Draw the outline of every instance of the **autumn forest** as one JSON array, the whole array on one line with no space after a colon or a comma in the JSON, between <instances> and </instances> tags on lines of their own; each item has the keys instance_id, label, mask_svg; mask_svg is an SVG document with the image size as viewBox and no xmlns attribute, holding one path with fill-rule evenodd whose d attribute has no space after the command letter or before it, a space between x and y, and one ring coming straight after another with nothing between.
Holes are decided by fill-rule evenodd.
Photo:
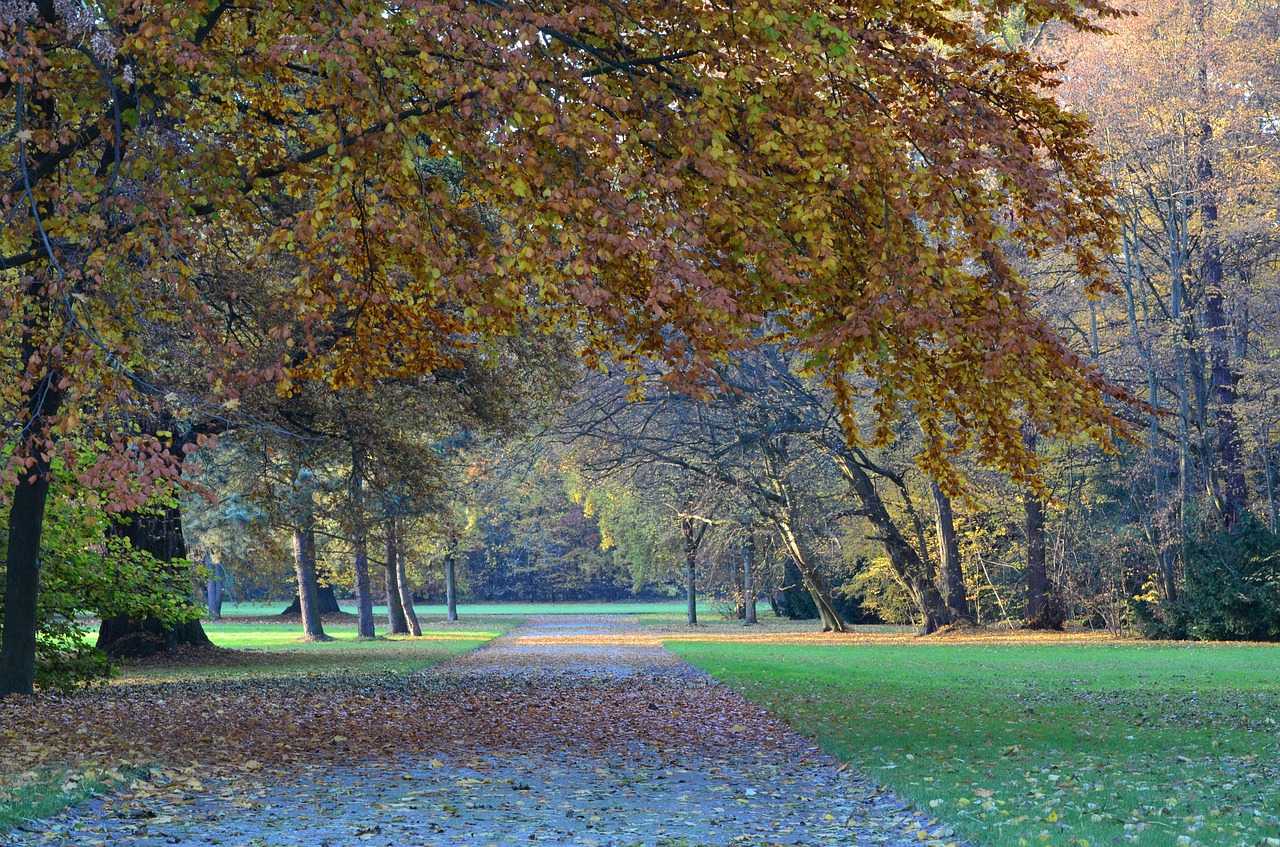
<instances>
[{"instance_id":1,"label":"autumn forest","mask_svg":"<svg viewBox=\"0 0 1280 847\"><path fill-rule=\"evenodd\" d=\"M0 0L0 401L5 438L0 489L0 844L198 843L211 832L230 844L440 843L711 844L1280 845L1276 669L1280 634L1280 100L1280 12L1270 0L757 0L329 1ZM326 812L305 836L294 830L316 791ZM740 798L727 814L709 792L724 790Z\"/></svg>"}]
</instances>

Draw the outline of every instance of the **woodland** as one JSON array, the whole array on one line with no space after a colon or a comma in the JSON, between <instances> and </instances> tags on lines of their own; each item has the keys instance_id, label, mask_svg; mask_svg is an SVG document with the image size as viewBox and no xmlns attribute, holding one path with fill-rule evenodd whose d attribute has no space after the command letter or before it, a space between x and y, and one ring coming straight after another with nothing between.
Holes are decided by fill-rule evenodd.
<instances>
[{"instance_id":1,"label":"woodland","mask_svg":"<svg viewBox=\"0 0 1280 847\"><path fill-rule=\"evenodd\" d=\"M565 843L635 847L801 843L1280 847L1277 650L1280 634L1280 100L1280 14L1273 0L499 0L0 0L0 844L423 844Z\"/></svg>"},{"instance_id":2,"label":"woodland","mask_svg":"<svg viewBox=\"0 0 1280 847\"><path fill-rule=\"evenodd\" d=\"M349 601L363 637L416 631L415 599L508 601L684 598L753 624L758 603L836 633L857 622L944 627L1091 628L1164 639L1280 639L1277 216L1276 9L1258 0L952 2L683 4L660 2L243 4L41 1L0 6L3 321L6 523L0 695L75 684L109 674L111 660L207 641L201 622L228 600L292 603L310 639L326 639L321 614Z\"/></svg>"}]
</instances>

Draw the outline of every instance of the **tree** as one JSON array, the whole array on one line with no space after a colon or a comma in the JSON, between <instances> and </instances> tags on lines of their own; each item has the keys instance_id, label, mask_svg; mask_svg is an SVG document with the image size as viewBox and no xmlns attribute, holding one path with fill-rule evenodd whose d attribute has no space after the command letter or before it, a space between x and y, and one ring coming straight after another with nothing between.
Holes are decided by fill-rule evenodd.
<instances>
[{"instance_id":1,"label":"tree","mask_svg":"<svg viewBox=\"0 0 1280 847\"><path fill-rule=\"evenodd\" d=\"M85 414L97 417L121 395L159 401L171 393L148 363L165 333L136 333L136 328L185 326L216 372L190 405L221 404L249 381L273 383L283 394L310 380L344 388L433 370L525 321L581 327L588 362L614 352L671 362L670 383L692 386L769 313L819 364L847 412L853 373L870 375L882 402L878 436L901 407L914 408L926 430L925 457L945 478L948 450L974 442L985 457L1026 470L1018 429L1024 415L1055 434L1109 439L1118 423L1104 401L1116 393L1035 316L997 235L1039 252L1060 246L1094 285L1113 236L1097 157L1086 143L1087 125L1052 99L1056 68L1019 51L990 51L980 31L998 28L1005 5L913 0L888 10L865 2L798 15L777 0L744 14L733 4L689 8L636 0L621 14L604 2L547 7L513 3L351 4L99 3L72 17L49 0L0 20L0 96L16 124L0 145L7 336L15 339L0 396L14 412L6 647L0 693L29 691L33 608L50 457ZM228 242L246 246L250 265L284 252L297 263L284 300L294 351L250 375L235 376L237 345L211 320L198 258ZM1031 26L1056 18L1086 30L1106 8L1100 0L1023 3ZM115 474L129 475L126 444L104 451ZM965 424L946 437L944 415Z\"/></svg>"}]
</instances>

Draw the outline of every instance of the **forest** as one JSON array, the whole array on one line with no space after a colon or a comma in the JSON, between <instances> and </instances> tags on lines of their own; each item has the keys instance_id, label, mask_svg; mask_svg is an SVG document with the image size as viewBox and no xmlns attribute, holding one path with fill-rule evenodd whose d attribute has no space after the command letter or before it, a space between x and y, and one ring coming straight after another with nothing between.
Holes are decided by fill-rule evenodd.
<instances>
[{"instance_id":1,"label":"forest","mask_svg":"<svg viewBox=\"0 0 1280 847\"><path fill-rule=\"evenodd\" d=\"M806 14L801 4L710 5L687 32L666 4L588 4L538 12L523 6L346 4L340 17L275 5L90 3L6 4L0 31L0 95L5 99L3 277L6 536L0 694L98 678L115 658L201 643L224 602L292 602L310 638L325 638L320 612L351 603L362 637L413 628L413 599L505 601L680 598L753 623L757 604L832 632L865 621L916 627L1085 628L1161 639L1280 639L1277 215L1280 181L1275 94L1280 17L1255 0L988 4L907 3L886 18L865 4ZM101 621L97 641L81 636L84 619Z\"/></svg>"},{"instance_id":2,"label":"forest","mask_svg":"<svg viewBox=\"0 0 1280 847\"><path fill-rule=\"evenodd\" d=\"M336 845L661 847L855 844L882 847L1280 847L1280 12L1271 0L0 0L0 846L332 847Z\"/></svg>"}]
</instances>

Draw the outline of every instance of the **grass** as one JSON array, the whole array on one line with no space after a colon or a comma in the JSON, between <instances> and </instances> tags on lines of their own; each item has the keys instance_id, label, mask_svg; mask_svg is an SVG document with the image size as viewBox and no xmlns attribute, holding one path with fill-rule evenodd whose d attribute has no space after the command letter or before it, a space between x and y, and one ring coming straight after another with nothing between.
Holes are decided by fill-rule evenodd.
<instances>
[{"instance_id":1,"label":"grass","mask_svg":"<svg viewBox=\"0 0 1280 847\"><path fill-rule=\"evenodd\" d=\"M81 804L128 780L126 775L116 771L109 775L93 771L81 772L50 768L43 768L19 774L6 775L0 782L0 837L24 824L52 816L71 806Z\"/></svg>"},{"instance_id":2,"label":"grass","mask_svg":"<svg viewBox=\"0 0 1280 847\"><path fill-rule=\"evenodd\" d=\"M506 603L458 604L459 618L511 615L525 617L533 615L580 614L684 614L685 604L681 602L550 603ZM286 608L288 601L268 603L224 603L223 612L224 616L276 616ZM444 617L447 609L443 604L421 604L414 607L419 616ZM348 601L339 604L343 611L355 613L355 606ZM374 606L374 615L385 618L387 608L383 606ZM699 614L712 614L708 605L699 603Z\"/></svg>"},{"instance_id":3,"label":"grass","mask_svg":"<svg viewBox=\"0 0 1280 847\"><path fill-rule=\"evenodd\" d=\"M688 639L670 642L671 649L771 709L842 760L851 761L977 843L991 847L1119 845L1280 846L1280 648L1263 645L1176 645L1089 640L1027 641L1004 639L931 642L903 638L887 643L806 644Z\"/></svg>"}]
</instances>

